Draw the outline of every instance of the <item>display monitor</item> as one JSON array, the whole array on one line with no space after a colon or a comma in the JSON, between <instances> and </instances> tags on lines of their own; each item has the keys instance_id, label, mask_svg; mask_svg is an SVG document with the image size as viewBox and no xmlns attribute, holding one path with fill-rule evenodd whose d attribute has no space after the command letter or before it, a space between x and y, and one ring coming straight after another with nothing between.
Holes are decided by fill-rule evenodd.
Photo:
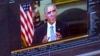
<instances>
[{"instance_id":1,"label":"display monitor","mask_svg":"<svg viewBox=\"0 0 100 56\"><path fill-rule=\"evenodd\" d=\"M59 43L59 41L65 40L69 40L69 39L73 40L81 38L84 38L79 36L83 36L87 37L88 29L88 18L89 20L87 13L87 0L63 0L65 1L61 0L49 0L33 1L23 0L21 1L17 0L19 1L11 2L9 4L9 16L8 14L9 18L9 33L11 48L11 50L15 50L23 48L27 48L41 45L46 44L57 42Z\"/></svg>"}]
</instances>

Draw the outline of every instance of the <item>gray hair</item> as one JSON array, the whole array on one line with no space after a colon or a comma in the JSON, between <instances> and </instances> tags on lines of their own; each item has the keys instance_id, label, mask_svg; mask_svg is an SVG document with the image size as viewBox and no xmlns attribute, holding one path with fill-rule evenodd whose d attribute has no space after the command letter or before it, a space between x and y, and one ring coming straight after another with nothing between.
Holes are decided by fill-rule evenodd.
<instances>
[{"instance_id":1,"label":"gray hair","mask_svg":"<svg viewBox=\"0 0 100 56\"><path fill-rule=\"evenodd\" d=\"M56 5L52 3L48 3L44 9L44 15L47 11L47 8L50 6L54 6L54 7L57 11L56 6Z\"/></svg>"}]
</instances>

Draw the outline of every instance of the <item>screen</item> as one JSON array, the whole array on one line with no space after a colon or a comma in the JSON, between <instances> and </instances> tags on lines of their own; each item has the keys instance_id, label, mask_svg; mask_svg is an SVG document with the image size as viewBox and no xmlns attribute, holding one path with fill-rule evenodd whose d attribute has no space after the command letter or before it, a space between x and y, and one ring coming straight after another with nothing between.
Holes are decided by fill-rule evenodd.
<instances>
[{"instance_id":1,"label":"screen","mask_svg":"<svg viewBox=\"0 0 100 56\"><path fill-rule=\"evenodd\" d=\"M10 45L11 51L12 49L11 55L15 56L17 55L21 55L21 56L25 55L32 56L30 55L37 56L45 56L43 55L52 56L54 53L55 55L53 56L63 56L67 54L65 51L67 51L70 53L74 56L76 55L76 53L81 54L84 52L86 53L87 52L87 48L92 45L99 43L99 36L100 38L99 29L99 13L100 15L99 9L100 1L98 0L63 0L65 1L59 0L50 0L32 1L28 1L24 0L26 1L18 1L14 3L13 2L9 4L9 15L8 13L9 19L9 29ZM72 52L73 49L76 50L79 48L79 50L81 46L81 48L81 51L75 52L75 54ZM98 47L100 46L96 45L97 47L96 49L98 50L99 48ZM93 46L92 51L95 50ZM71 49L71 52L68 51ZM82 47L86 47L85 48L82 48ZM89 51L90 49L90 48L88 49ZM60 53L63 52L63 54ZM85 46L89 46L87 47ZM85 49L83 50L82 49Z\"/></svg>"},{"instance_id":2,"label":"screen","mask_svg":"<svg viewBox=\"0 0 100 56\"><path fill-rule=\"evenodd\" d=\"M88 26L86 25L88 25L87 8L87 0L74 0L76 1L70 0L64 0L66 1L58 0L42 0L40 1L18 1L13 3L13 2L9 4L9 36L11 40L10 39L11 46L11 50L21 49L22 48L31 47L31 46L33 47L39 45L51 43L58 41L64 40L64 39L68 40L66 39L73 39L71 38L79 39L75 36L82 36L87 35ZM14 43L18 43L17 45ZM54 27L51 27L52 26ZM54 29L51 29L52 28Z\"/></svg>"}]
</instances>

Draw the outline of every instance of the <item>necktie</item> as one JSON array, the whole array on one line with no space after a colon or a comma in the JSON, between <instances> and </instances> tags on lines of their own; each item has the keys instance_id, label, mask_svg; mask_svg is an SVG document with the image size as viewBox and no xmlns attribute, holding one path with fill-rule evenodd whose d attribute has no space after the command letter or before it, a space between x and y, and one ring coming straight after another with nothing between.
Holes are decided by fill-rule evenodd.
<instances>
[{"instance_id":1,"label":"necktie","mask_svg":"<svg viewBox=\"0 0 100 56\"><path fill-rule=\"evenodd\" d=\"M51 41L57 40L56 39L53 28L55 27L51 26L50 29L50 35Z\"/></svg>"}]
</instances>

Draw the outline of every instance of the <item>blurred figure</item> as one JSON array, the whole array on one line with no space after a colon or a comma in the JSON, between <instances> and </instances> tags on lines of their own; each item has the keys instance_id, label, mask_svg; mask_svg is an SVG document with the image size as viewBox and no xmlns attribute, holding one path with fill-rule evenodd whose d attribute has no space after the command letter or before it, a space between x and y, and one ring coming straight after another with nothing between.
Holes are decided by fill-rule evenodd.
<instances>
[{"instance_id":1,"label":"blurred figure","mask_svg":"<svg viewBox=\"0 0 100 56\"><path fill-rule=\"evenodd\" d=\"M45 43L57 40L59 40L66 37L68 34L68 26L56 20L57 18L57 10L55 4L49 4L45 7L44 12L44 16L47 21L46 23L42 25L38 28L36 30L34 36L32 45L33 43L33 45L36 44Z\"/></svg>"},{"instance_id":2,"label":"blurred figure","mask_svg":"<svg viewBox=\"0 0 100 56\"><path fill-rule=\"evenodd\" d=\"M32 4L33 16L32 14L33 18L33 21L35 29L41 25L42 24L44 23L40 20L40 15L38 7L38 4L35 2L33 3Z\"/></svg>"}]
</instances>

